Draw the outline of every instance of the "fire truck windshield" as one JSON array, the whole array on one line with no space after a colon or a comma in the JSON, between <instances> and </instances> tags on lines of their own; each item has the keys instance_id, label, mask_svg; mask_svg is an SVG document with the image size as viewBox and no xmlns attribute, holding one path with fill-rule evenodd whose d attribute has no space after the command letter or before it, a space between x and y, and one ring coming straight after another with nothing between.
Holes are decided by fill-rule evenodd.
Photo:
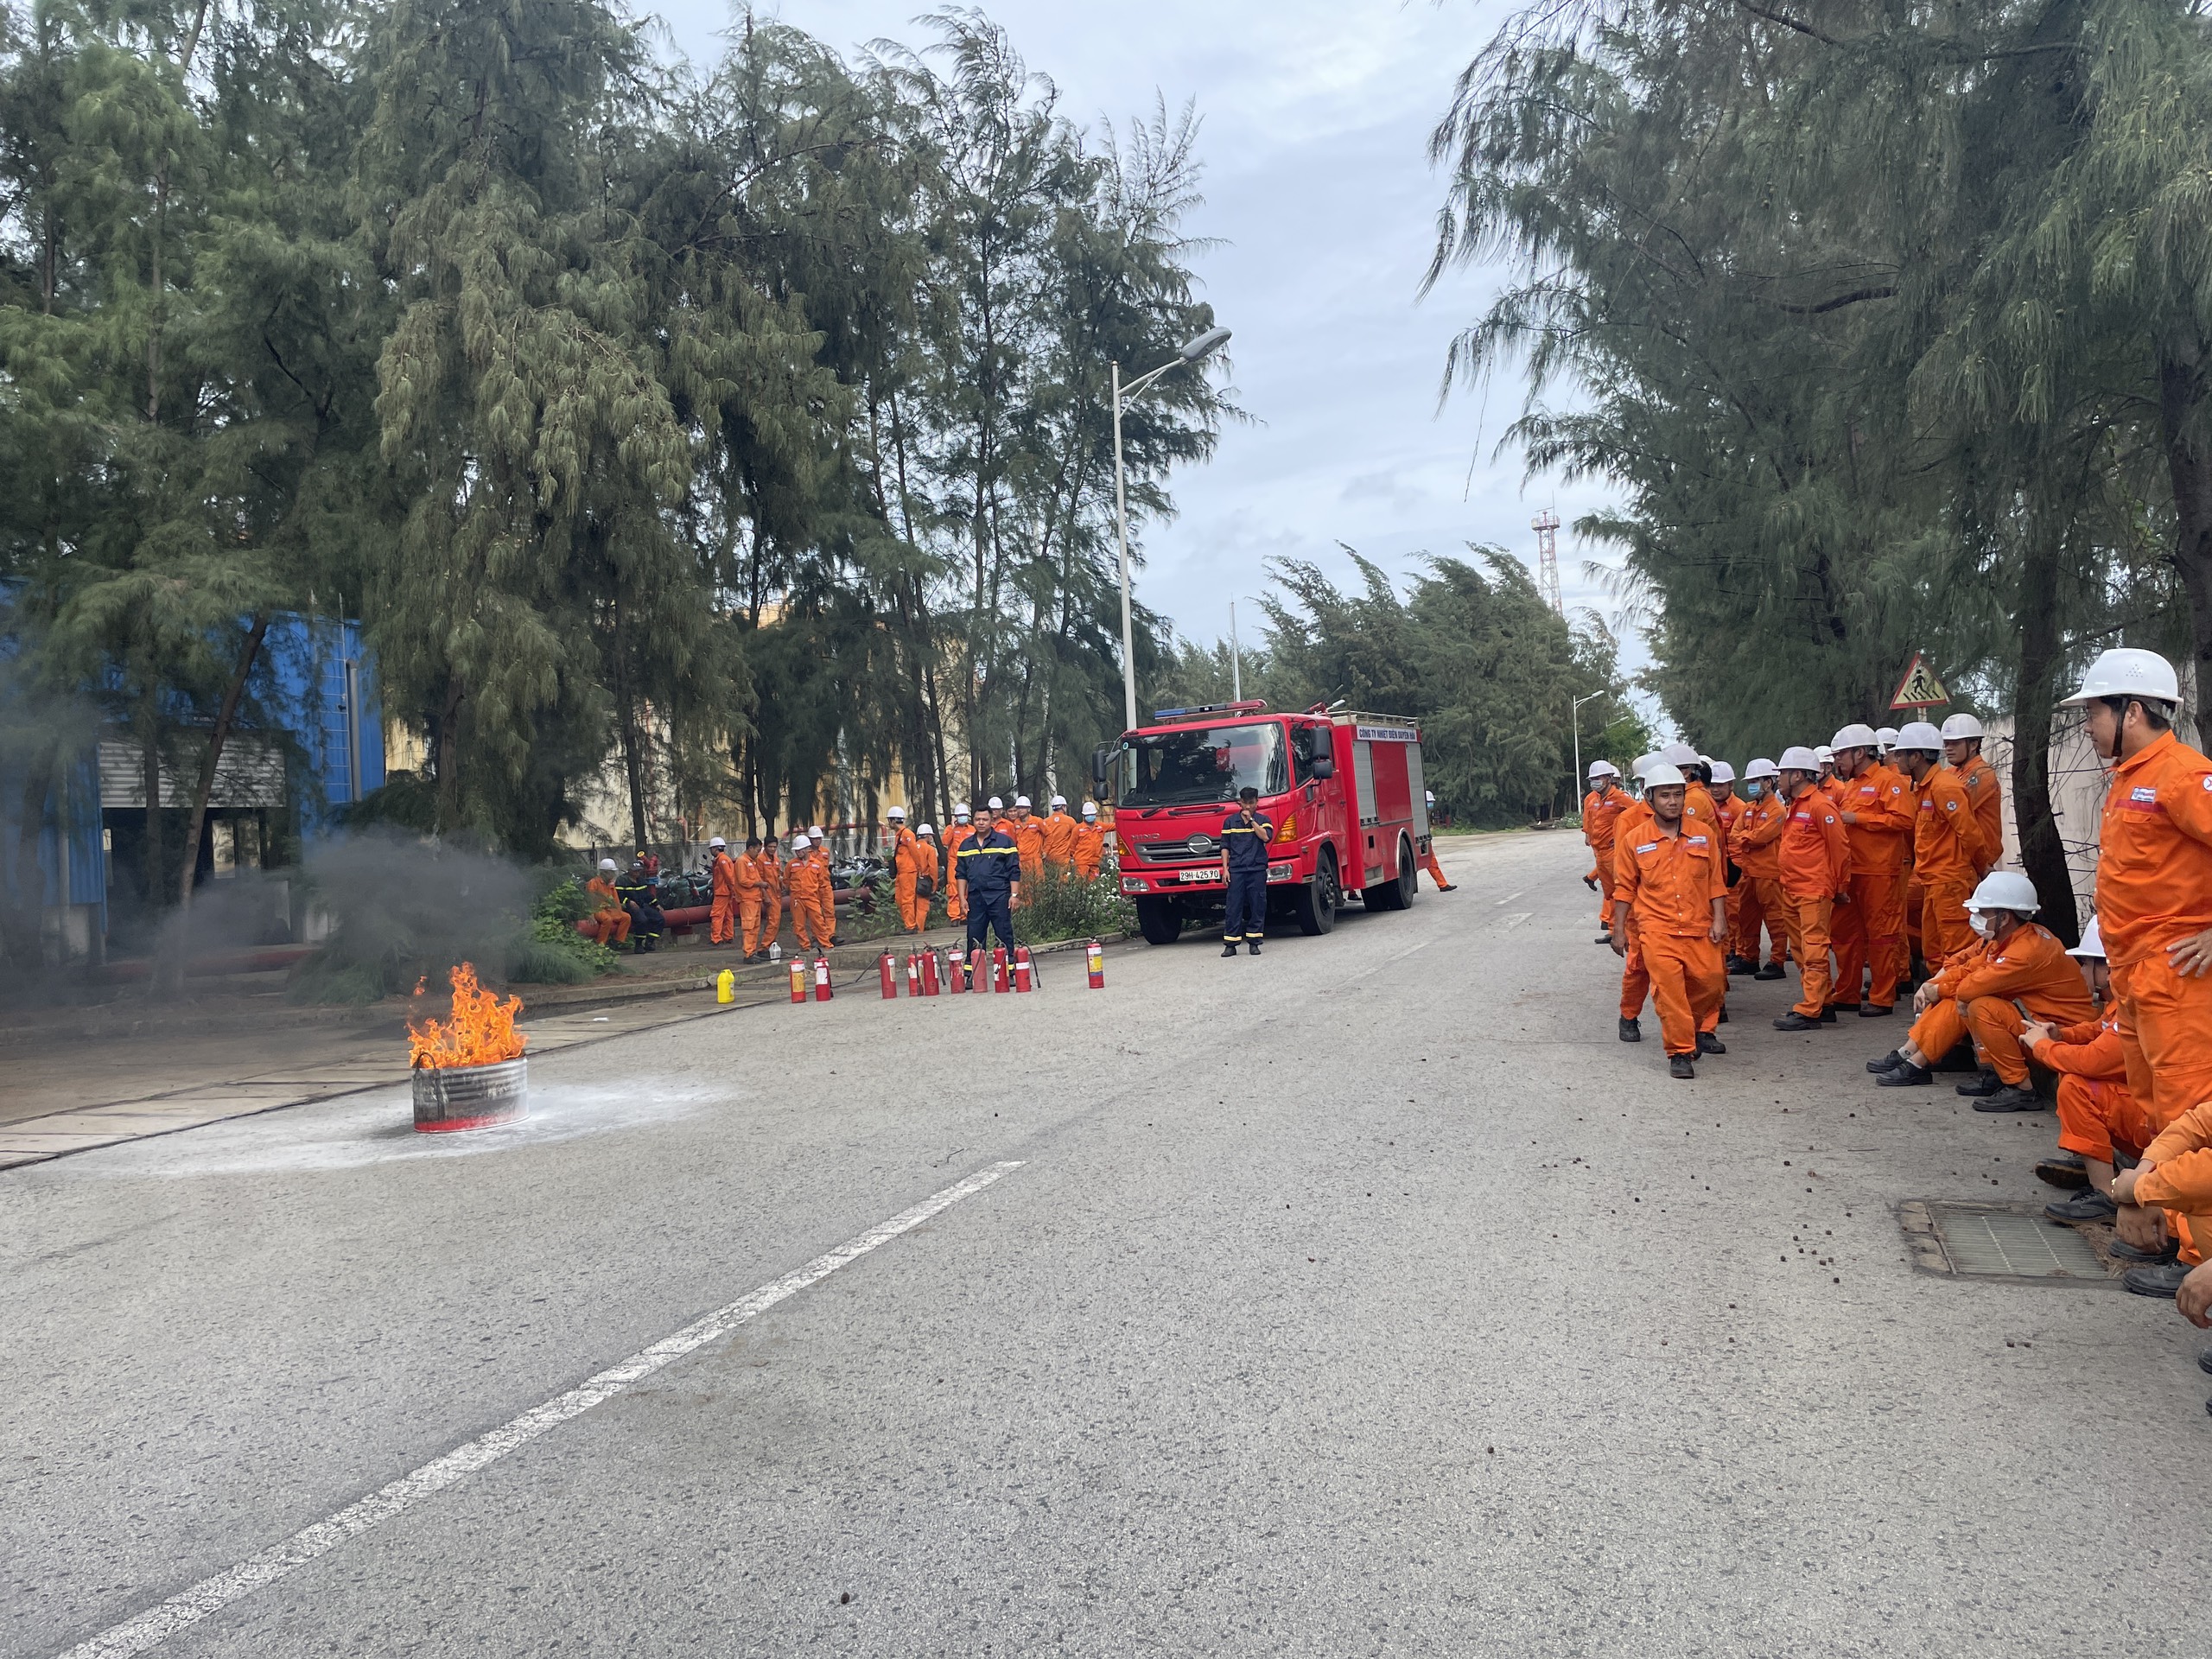
<instances>
[{"instance_id":1,"label":"fire truck windshield","mask_svg":"<svg viewBox=\"0 0 2212 1659\"><path fill-rule=\"evenodd\" d=\"M1267 722L1212 727L1194 727L1145 734L1134 738L1119 756L1118 806L1137 808L1233 802L1248 785L1265 796L1280 794L1288 788L1286 743L1281 724Z\"/></svg>"}]
</instances>

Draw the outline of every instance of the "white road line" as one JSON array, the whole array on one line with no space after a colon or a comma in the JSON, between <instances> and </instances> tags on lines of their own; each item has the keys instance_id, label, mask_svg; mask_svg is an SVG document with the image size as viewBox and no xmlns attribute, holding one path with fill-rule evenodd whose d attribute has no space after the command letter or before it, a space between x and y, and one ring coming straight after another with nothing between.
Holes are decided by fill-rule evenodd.
<instances>
[{"instance_id":1,"label":"white road line","mask_svg":"<svg viewBox=\"0 0 2212 1659\"><path fill-rule=\"evenodd\" d=\"M62 1659L109 1659L146 1651L217 1611L486 1466L557 1426L601 1403L990 1185L1022 1166L1017 1160L987 1167L783 1276L699 1319L574 1388L408 1474L332 1516L67 1650Z\"/></svg>"},{"instance_id":2,"label":"white road line","mask_svg":"<svg viewBox=\"0 0 2212 1659\"><path fill-rule=\"evenodd\" d=\"M1516 890L1495 903L1494 907L1503 907L1521 896L1523 890Z\"/></svg>"}]
</instances>

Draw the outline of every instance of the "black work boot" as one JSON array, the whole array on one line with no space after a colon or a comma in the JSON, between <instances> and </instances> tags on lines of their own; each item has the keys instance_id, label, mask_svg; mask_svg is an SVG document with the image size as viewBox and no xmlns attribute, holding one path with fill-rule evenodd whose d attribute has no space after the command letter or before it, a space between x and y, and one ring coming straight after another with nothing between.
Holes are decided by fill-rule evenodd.
<instances>
[{"instance_id":1,"label":"black work boot","mask_svg":"<svg viewBox=\"0 0 2212 1659\"><path fill-rule=\"evenodd\" d=\"M2008 1113L2040 1111L2044 1109L2044 1103L2031 1088L2006 1084L1992 1094L1975 1100L1974 1109L1981 1113Z\"/></svg>"},{"instance_id":2,"label":"black work boot","mask_svg":"<svg viewBox=\"0 0 2212 1659\"><path fill-rule=\"evenodd\" d=\"M1618 1035L1621 1041L1629 1043L1640 1042L1642 1035L1639 1020L1633 1017L1622 1017L1618 1023Z\"/></svg>"},{"instance_id":3,"label":"black work boot","mask_svg":"<svg viewBox=\"0 0 2212 1659\"><path fill-rule=\"evenodd\" d=\"M1861 1003L1859 1013L1862 1019L1886 1017L1894 1014L1894 1005L1881 1005L1869 1001Z\"/></svg>"},{"instance_id":4,"label":"black work boot","mask_svg":"<svg viewBox=\"0 0 2212 1659\"><path fill-rule=\"evenodd\" d=\"M1906 1063L1899 1050L1893 1049L1878 1059L1867 1062L1865 1067L1869 1073L1878 1076Z\"/></svg>"},{"instance_id":5,"label":"black work boot","mask_svg":"<svg viewBox=\"0 0 2212 1659\"><path fill-rule=\"evenodd\" d=\"M2130 1262L2156 1265L2171 1265L2175 1263L2178 1249L2177 1241L2170 1238L2157 1249L2150 1250L2142 1249L2116 1236L2107 1244L2108 1252L2116 1258Z\"/></svg>"},{"instance_id":6,"label":"black work boot","mask_svg":"<svg viewBox=\"0 0 2212 1659\"><path fill-rule=\"evenodd\" d=\"M1255 938L1248 941L1248 954L1252 957L1256 957L1262 954L1261 940Z\"/></svg>"},{"instance_id":7,"label":"black work boot","mask_svg":"<svg viewBox=\"0 0 2212 1659\"><path fill-rule=\"evenodd\" d=\"M1820 1029L1821 1023L1818 1018L1804 1016L1794 1009L1772 1022L1775 1029L1785 1032L1808 1032Z\"/></svg>"},{"instance_id":8,"label":"black work boot","mask_svg":"<svg viewBox=\"0 0 2212 1659\"><path fill-rule=\"evenodd\" d=\"M2141 1295L2171 1300L2191 1269L2175 1263L2130 1268L2122 1275L2123 1287L2129 1292Z\"/></svg>"},{"instance_id":9,"label":"black work boot","mask_svg":"<svg viewBox=\"0 0 2212 1659\"><path fill-rule=\"evenodd\" d=\"M1239 955L1236 942L1225 942L1222 955L1224 958L1232 958Z\"/></svg>"},{"instance_id":10,"label":"black work boot","mask_svg":"<svg viewBox=\"0 0 2212 1659\"><path fill-rule=\"evenodd\" d=\"M1993 1071L1981 1070L1971 1081L1955 1085L1955 1092L1961 1096L1973 1097L1986 1097L1998 1094L2005 1086Z\"/></svg>"},{"instance_id":11,"label":"black work boot","mask_svg":"<svg viewBox=\"0 0 2212 1659\"><path fill-rule=\"evenodd\" d=\"M1693 1057L1688 1055L1675 1055L1669 1057L1669 1073L1673 1078L1694 1080L1695 1073Z\"/></svg>"},{"instance_id":12,"label":"black work boot","mask_svg":"<svg viewBox=\"0 0 2212 1659\"><path fill-rule=\"evenodd\" d=\"M1923 1068L1901 1058L1897 1065L1875 1077L1878 1086L1887 1087L1928 1086L1932 1083L1931 1074Z\"/></svg>"},{"instance_id":13,"label":"black work boot","mask_svg":"<svg viewBox=\"0 0 2212 1659\"><path fill-rule=\"evenodd\" d=\"M2044 1206L2044 1214L2055 1220L2068 1223L2107 1221L2116 1214L2117 1205L2110 1197L2090 1187L2069 1198L2052 1201Z\"/></svg>"},{"instance_id":14,"label":"black work boot","mask_svg":"<svg viewBox=\"0 0 2212 1659\"><path fill-rule=\"evenodd\" d=\"M1769 981L1782 979L1786 976L1786 969L1779 963L1770 963L1757 969L1751 976L1756 981Z\"/></svg>"},{"instance_id":15,"label":"black work boot","mask_svg":"<svg viewBox=\"0 0 2212 1659\"><path fill-rule=\"evenodd\" d=\"M1700 1032L1697 1038L1698 1052L1702 1055L1725 1055L1727 1052L1725 1045L1714 1033Z\"/></svg>"},{"instance_id":16,"label":"black work boot","mask_svg":"<svg viewBox=\"0 0 2212 1659\"><path fill-rule=\"evenodd\" d=\"M2062 1189L2076 1190L2088 1186L2089 1179L2082 1156L2073 1154L2058 1154L2043 1159L2035 1165L2034 1173L2044 1183Z\"/></svg>"}]
</instances>

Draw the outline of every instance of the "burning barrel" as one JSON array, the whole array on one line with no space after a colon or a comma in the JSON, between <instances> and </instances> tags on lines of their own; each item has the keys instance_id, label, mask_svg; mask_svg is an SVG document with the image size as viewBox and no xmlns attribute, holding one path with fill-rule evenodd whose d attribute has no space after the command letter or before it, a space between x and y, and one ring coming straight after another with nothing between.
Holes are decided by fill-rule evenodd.
<instances>
[{"instance_id":1,"label":"burning barrel","mask_svg":"<svg viewBox=\"0 0 2212 1659\"><path fill-rule=\"evenodd\" d=\"M518 996L503 1000L480 987L473 966L466 963L451 970L453 998L450 1021L409 1022L415 1128L423 1132L464 1130L518 1122L527 1116L525 1037L516 1029L515 1018L524 1006Z\"/></svg>"}]
</instances>

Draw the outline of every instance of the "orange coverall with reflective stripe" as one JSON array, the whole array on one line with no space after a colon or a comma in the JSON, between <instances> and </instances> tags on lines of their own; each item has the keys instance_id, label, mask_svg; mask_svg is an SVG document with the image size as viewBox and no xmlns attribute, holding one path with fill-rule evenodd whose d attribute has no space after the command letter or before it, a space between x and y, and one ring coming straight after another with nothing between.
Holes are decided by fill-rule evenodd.
<instances>
[{"instance_id":1,"label":"orange coverall with reflective stripe","mask_svg":"<svg viewBox=\"0 0 2212 1659\"><path fill-rule=\"evenodd\" d=\"M1075 873L1078 879L1090 880L1096 878L1102 868L1106 831L1096 823L1078 823L1072 844L1072 855Z\"/></svg>"},{"instance_id":2,"label":"orange coverall with reflective stripe","mask_svg":"<svg viewBox=\"0 0 2212 1659\"><path fill-rule=\"evenodd\" d=\"M1025 891L1034 892L1033 884L1040 879L1043 867L1045 838L1043 823L1033 815L1014 824L1002 825L1015 843L1019 857L1021 880Z\"/></svg>"},{"instance_id":3,"label":"orange coverall with reflective stripe","mask_svg":"<svg viewBox=\"0 0 2212 1659\"><path fill-rule=\"evenodd\" d=\"M2212 760L2167 732L2113 769L2101 825L2095 906L2120 1014L2120 1029L2131 1089L2161 1128L2212 1096L2212 976L2183 976L2168 962L2167 948L2212 926Z\"/></svg>"},{"instance_id":4,"label":"orange coverall with reflective stripe","mask_svg":"<svg viewBox=\"0 0 2212 1659\"><path fill-rule=\"evenodd\" d=\"M2156 1205L2167 1210L2183 1245L2182 1259L2192 1266L2202 1262L2202 1250L2212 1238L2212 1102L2191 1107L2169 1124L2144 1150L2133 1194L2139 1203Z\"/></svg>"},{"instance_id":5,"label":"orange coverall with reflective stripe","mask_svg":"<svg viewBox=\"0 0 2212 1659\"><path fill-rule=\"evenodd\" d=\"M2109 1165L2118 1150L2137 1157L2159 1132L2125 1084L2126 1064L2118 1031L2118 1005L2114 1001L2100 1018L2054 1030L2052 1038L2031 1051L2035 1062L2058 1074L2056 1104L2061 1148Z\"/></svg>"},{"instance_id":6,"label":"orange coverall with reflective stripe","mask_svg":"<svg viewBox=\"0 0 2212 1659\"><path fill-rule=\"evenodd\" d=\"M1738 885L1744 893L1736 923L1735 953L1745 960L1757 961L1760 956L1760 931L1764 925L1770 941L1770 960L1778 966L1783 960L1787 929L1779 880L1778 841L1788 822L1785 805L1770 788L1747 803L1732 833L1730 853L1744 875Z\"/></svg>"},{"instance_id":7,"label":"orange coverall with reflective stripe","mask_svg":"<svg viewBox=\"0 0 2212 1659\"><path fill-rule=\"evenodd\" d=\"M834 937L834 899L830 892L828 861L825 851L812 849L791 858L786 868L793 926L801 950L825 950Z\"/></svg>"},{"instance_id":8,"label":"orange coverall with reflective stripe","mask_svg":"<svg viewBox=\"0 0 2212 1659\"><path fill-rule=\"evenodd\" d=\"M2095 1018L2095 1007L2075 960L2067 955L2062 941L2032 921L2017 928L1999 947L1988 948L1955 969L1949 963L1936 981L1959 1011L1981 1055L2005 1084L2024 1087L2029 1077L2026 1057L2018 1038L2024 1024L2018 1004L2040 1022L2074 1025ZM1922 1049L1933 1058L1938 1051Z\"/></svg>"},{"instance_id":9,"label":"orange coverall with reflective stripe","mask_svg":"<svg viewBox=\"0 0 2212 1659\"><path fill-rule=\"evenodd\" d=\"M1621 985L1620 1014L1623 1019L1638 1019L1649 994L1650 982L1632 931L1627 938ZM1613 887L1616 899L1618 896L1618 855L1624 837L1648 833L1656 824L1650 808L1642 801L1631 801L1616 820Z\"/></svg>"},{"instance_id":10,"label":"orange coverall with reflective stripe","mask_svg":"<svg viewBox=\"0 0 2212 1659\"><path fill-rule=\"evenodd\" d=\"M1839 979L1833 1000L1849 1004L1865 997L1877 1007L1891 1007L1910 964L1904 935L1903 876L1910 855L1916 804L1911 784L1901 774L1877 760L1845 784L1841 809L1857 821L1844 824L1850 856L1850 889L1853 903L1836 914L1834 928ZM1864 983L1871 965L1871 988Z\"/></svg>"},{"instance_id":11,"label":"orange coverall with reflective stripe","mask_svg":"<svg viewBox=\"0 0 2212 1659\"><path fill-rule=\"evenodd\" d=\"M754 956L761 948L761 934L764 908L775 891L776 874L772 865L760 855L748 852L735 859L735 887L743 955ZM779 905L775 914L779 926L780 911Z\"/></svg>"},{"instance_id":12,"label":"orange coverall with reflective stripe","mask_svg":"<svg viewBox=\"0 0 2212 1659\"><path fill-rule=\"evenodd\" d=\"M1633 803L1625 791L1610 786L1602 791L1592 790L1583 802L1583 831L1586 842L1592 850L1596 874L1600 885L1600 927L1610 925L1614 882L1614 854L1618 821Z\"/></svg>"},{"instance_id":13,"label":"orange coverall with reflective stripe","mask_svg":"<svg viewBox=\"0 0 2212 1659\"><path fill-rule=\"evenodd\" d=\"M959 868L957 861L959 849L974 836L973 825L957 824L943 836L944 883L948 921L964 921L967 912L961 884L954 874Z\"/></svg>"},{"instance_id":14,"label":"orange coverall with reflective stripe","mask_svg":"<svg viewBox=\"0 0 2212 1659\"><path fill-rule=\"evenodd\" d=\"M714 852L710 868L712 898L710 918L710 943L716 944L727 944L734 937L738 905L735 862L724 849Z\"/></svg>"},{"instance_id":15,"label":"orange coverall with reflective stripe","mask_svg":"<svg viewBox=\"0 0 2212 1659\"><path fill-rule=\"evenodd\" d=\"M1982 858L1976 869L1977 880L2001 860L2003 843L2002 820L2002 791L1999 774L1986 759L1976 753L1955 771L1972 804L1983 842Z\"/></svg>"},{"instance_id":16,"label":"orange coverall with reflective stripe","mask_svg":"<svg viewBox=\"0 0 2212 1659\"><path fill-rule=\"evenodd\" d=\"M1921 928L1923 957L1930 963L1947 961L1973 938L1964 906L1976 883L1985 843L1971 803L1955 772L1941 764L1931 770L1916 789L1916 820L1914 839L1913 874L1922 887Z\"/></svg>"},{"instance_id":17,"label":"orange coverall with reflective stripe","mask_svg":"<svg viewBox=\"0 0 2212 1659\"><path fill-rule=\"evenodd\" d=\"M1040 831L1041 854L1045 865L1064 874L1072 869L1074 861L1074 847L1079 827L1074 818L1063 809L1056 809L1044 820Z\"/></svg>"},{"instance_id":18,"label":"orange coverall with reflective stripe","mask_svg":"<svg viewBox=\"0 0 2212 1659\"><path fill-rule=\"evenodd\" d=\"M1676 834L1669 836L1654 819L1618 837L1616 849L1616 898L1625 912L1624 932L1639 950L1658 1011L1663 1044L1669 1056L1696 1053L1698 1033L1718 1011L1727 985L1721 945L1712 939L1714 899L1725 900L1724 853L1713 824L1699 824L1685 816Z\"/></svg>"},{"instance_id":19,"label":"orange coverall with reflective stripe","mask_svg":"<svg viewBox=\"0 0 2212 1659\"><path fill-rule=\"evenodd\" d=\"M918 893L920 878L929 876L934 887L938 877L938 860L935 848L902 827L893 850L894 892L903 926L916 931L925 926L931 901Z\"/></svg>"},{"instance_id":20,"label":"orange coverall with reflective stripe","mask_svg":"<svg viewBox=\"0 0 2212 1659\"><path fill-rule=\"evenodd\" d=\"M1801 998L1793 1011L1806 1018L1819 1019L1827 1003L1833 982L1830 957L1832 915L1836 897L1848 891L1849 856L1842 824L1827 795L1816 785L1805 791L1787 806L1778 850L1779 886L1790 950L1800 965Z\"/></svg>"},{"instance_id":21,"label":"orange coverall with reflective stripe","mask_svg":"<svg viewBox=\"0 0 2212 1659\"><path fill-rule=\"evenodd\" d=\"M601 944L613 948L626 943L632 920L624 907L613 882L602 876L596 876L586 885L585 893L599 901L599 906L588 919L591 934Z\"/></svg>"}]
</instances>

